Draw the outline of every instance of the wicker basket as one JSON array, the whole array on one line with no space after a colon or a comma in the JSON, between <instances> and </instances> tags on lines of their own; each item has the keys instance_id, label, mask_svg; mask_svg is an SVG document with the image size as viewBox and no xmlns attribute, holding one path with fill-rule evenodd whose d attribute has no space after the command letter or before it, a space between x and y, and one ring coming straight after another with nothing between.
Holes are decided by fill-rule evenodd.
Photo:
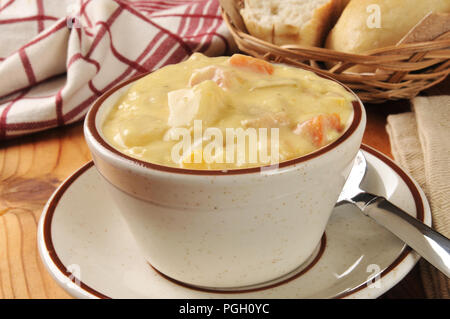
<instances>
[{"instance_id":1,"label":"wicker basket","mask_svg":"<svg viewBox=\"0 0 450 319\"><path fill-rule=\"evenodd\" d=\"M354 90L364 102L378 103L390 100L409 98L416 96L419 92L444 80L450 72L450 32L445 33L432 41L402 44L375 50L364 55L358 54L350 54L322 48L291 45L278 46L249 35L241 18L239 11L243 4L243 0L221 0L223 18L240 50L253 56L274 62L284 63L304 68L334 78ZM372 73L353 73L346 70L354 66L370 66L377 71ZM333 65L331 68L326 65Z\"/></svg>"}]
</instances>

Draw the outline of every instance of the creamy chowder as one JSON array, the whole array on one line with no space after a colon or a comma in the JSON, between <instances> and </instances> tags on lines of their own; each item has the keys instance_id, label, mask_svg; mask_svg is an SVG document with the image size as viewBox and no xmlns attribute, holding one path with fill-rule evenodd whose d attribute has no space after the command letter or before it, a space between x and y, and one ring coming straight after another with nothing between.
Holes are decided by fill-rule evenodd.
<instances>
[{"instance_id":1,"label":"creamy chowder","mask_svg":"<svg viewBox=\"0 0 450 319\"><path fill-rule=\"evenodd\" d=\"M167 66L135 81L111 109L102 125L102 134L111 145L125 154L143 161L166 166L195 169L233 169L260 166L286 161L312 152L334 141L342 135L352 118L354 96L337 83L305 70L278 64L271 64L262 60L238 54L228 57L218 57L210 58L196 52L187 60L178 64Z\"/></svg>"}]
</instances>

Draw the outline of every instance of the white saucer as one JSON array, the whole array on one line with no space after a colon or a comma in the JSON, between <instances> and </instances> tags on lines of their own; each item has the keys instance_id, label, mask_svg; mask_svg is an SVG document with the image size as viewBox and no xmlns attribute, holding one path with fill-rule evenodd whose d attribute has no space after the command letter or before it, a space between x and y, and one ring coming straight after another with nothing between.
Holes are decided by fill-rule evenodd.
<instances>
[{"instance_id":1,"label":"white saucer","mask_svg":"<svg viewBox=\"0 0 450 319\"><path fill-rule=\"evenodd\" d=\"M104 189L99 174L91 162L81 168L70 177L55 191L43 211L38 228L38 244L41 257L48 270L59 284L73 296L81 298L366 298L376 298L398 283L413 267L420 257L394 236L349 204L335 209L326 229L326 238L315 260L299 275L273 287L251 291L235 293L222 293L202 291L186 287L168 279L150 267L141 255L124 221ZM424 194L417 184L393 162L379 153L363 145L363 149L369 165L368 175L365 181L365 190L383 195L427 224L432 224L429 206Z\"/></svg>"}]
</instances>

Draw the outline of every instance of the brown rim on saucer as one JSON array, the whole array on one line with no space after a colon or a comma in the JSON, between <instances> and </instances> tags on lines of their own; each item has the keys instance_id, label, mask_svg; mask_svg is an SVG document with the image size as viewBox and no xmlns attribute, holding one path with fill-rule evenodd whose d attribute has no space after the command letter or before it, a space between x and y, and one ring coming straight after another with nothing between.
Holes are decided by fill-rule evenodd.
<instances>
[{"instance_id":1,"label":"brown rim on saucer","mask_svg":"<svg viewBox=\"0 0 450 319\"><path fill-rule=\"evenodd\" d=\"M46 249L51 260L66 278L75 284L79 284L79 287L93 295L101 299L111 299L111 297L105 295L92 288L74 276L66 267L62 262L57 254L52 240L51 231L51 227L54 213L57 205L64 194L71 184L90 168L94 166L93 161L90 161L77 170L77 171L62 183L51 198L48 205L43 223L43 236Z\"/></svg>"},{"instance_id":2,"label":"brown rim on saucer","mask_svg":"<svg viewBox=\"0 0 450 319\"><path fill-rule=\"evenodd\" d=\"M53 244L51 233L51 227L54 213L60 200L69 187L84 173L94 165L92 160L79 169L67 179L60 186L49 201L45 214L43 222L43 235L45 247L52 262L67 279L75 283L79 283L79 287L86 292L100 299L109 299L112 298L103 294L74 277L72 273L68 271L66 267L60 259ZM419 221L424 222L424 207L420 193L412 179L390 159L381 153L366 145L362 144L361 149L373 155L387 165L396 172L405 183L413 196L416 209L416 217ZM385 269L380 272L380 278L385 276L396 268L412 251L410 247L405 245L405 247L397 258ZM358 286L345 291L333 298L343 298L351 295L363 289L369 281L366 281ZM273 287L261 287L259 290L269 289ZM287 283L290 280L286 280L279 284ZM214 293L222 293L219 291L214 291ZM308 267L309 270L314 267ZM321 256L320 252L318 255Z\"/></svg>"},{"instance_id":3,"label":"brown rim on saucer","mask_svg":"<svg viewBox=\"0 0 450 319\"><path fill-rule=\"evenodd\" d=\"M221 289L223 288L214 289L198 286L188 284L172 278L160 271L149 262L147 262L148 264L154 271L167 280L173 283L186 288L202 292L222 294L239 294L260 291L270 289L280 286L300 277L313 268L323 255L327 244L326 233L324 232L320 240L318 247L319 248L317 252L312 254L309 258L314 257L312 260L300 265L302 269L299 271L294 270L282 276L281 275L282 280L275 279L265 283L250 285L249 287L239 288L241 287Z\"/></svg>"},{"instance_id":4,"label":"brown rim on saucer","mask_svg":"<svg viewBox=\"0 0 450 319\"><path fill-rule=\"evenodd\" d=\"M380 152L366 145L362 144L361 149L367 152L381 160L397 173L406 184L410 191L413 196L416 209L416 217L419 221L424 222L424 207L422 199L420 194L416 186L412 180L399 166L386 156ZM405 247L400 255L385 269L380 273L380 278L381 278L390 272L396 267L413 251L410 247L405 244ZM363 289L367 285L369 281L367 281L358 286L341 293L334 297L341 299L359 291Z\"/></svg>"},{"instance_id":5,"label":"brown rim on saucer","mask_svg":"<svg viewBox=\"0 0 450 319\"><path fill-rule=\"evenodd\" d=\"M254 173L260 172L271 165L260 166L248 168L221 170L201 170L181 168L161 165L140 160L127 155L119 151L103 139L97 129L95 121L98 111L105 100L111 95L121 88L151 73L141 74L126 81L104 93L98 100L96 100L86 115L85 123L87 128L97 143L101 146L119 157L138 165L144 167L161 171L183 174L198 175L232 175ZM361 122L363 106L356 94L346 86L332 78L319 74L315 74L321 77L328 79L340 85L355 96L356 100L352 102L353 108L353 118L351 124L339 138L331 143L313 152L294 159L289 160L279 163L277 167L282 168L309 160L319 156L333 149L342 143L354 133Z\"/></svg>"}]
</instances>

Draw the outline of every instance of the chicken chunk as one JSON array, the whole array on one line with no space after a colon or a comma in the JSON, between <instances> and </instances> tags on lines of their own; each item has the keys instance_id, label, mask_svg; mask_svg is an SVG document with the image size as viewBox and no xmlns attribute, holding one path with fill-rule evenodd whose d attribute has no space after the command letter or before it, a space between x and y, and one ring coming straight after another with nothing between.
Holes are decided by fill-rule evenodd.
<instances>
[{"instance_id":1,"label":"chicken chunk","mask_svg":"<svg viewBox=\"0 0 450 319\"><path fill-rule=\"evenodd\" d=\"M230 88L232 83L230 72L224 70L216 66L208 66L194 71L189 80L189 86L192 87L204 81L209 80L213 81L220 87L224 89Z\"/></svg>"}]
</instances>

